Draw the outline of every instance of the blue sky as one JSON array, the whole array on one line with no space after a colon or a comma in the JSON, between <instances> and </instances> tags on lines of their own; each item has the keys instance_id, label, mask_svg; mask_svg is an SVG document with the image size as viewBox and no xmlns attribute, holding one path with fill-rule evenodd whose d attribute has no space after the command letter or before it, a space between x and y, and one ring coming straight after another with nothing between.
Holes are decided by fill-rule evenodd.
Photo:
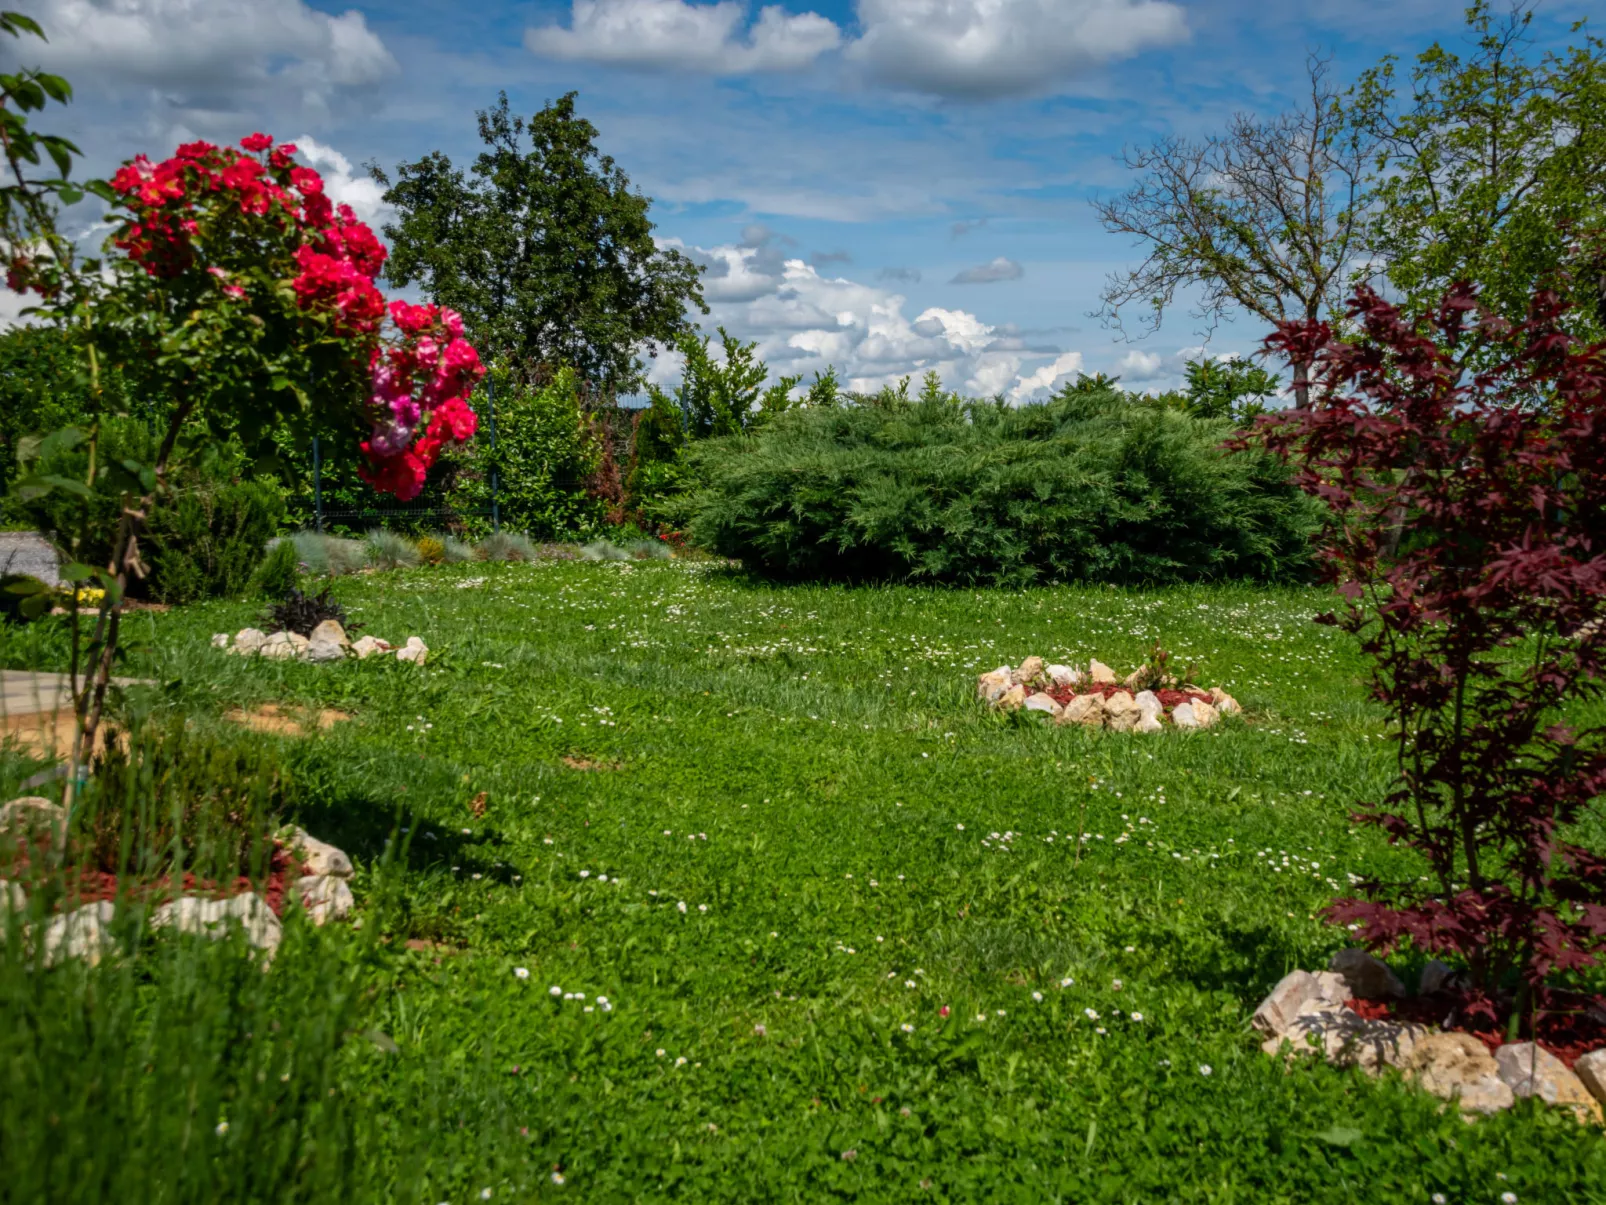
<instances>
[{"instance_id":1,"label":"blue sky","mask_svg":"<svg viewBox=\"0 0 1606 1205\"><path fill-rule=\"evenodd\" d=\"M1272 115L1294 102L1310 51L1330 56L1341 82L1390 53L1410 57L1434 41L1460 39L1463 7L1452 0L1348 0L1344 3L1252 3L1247 0L861 0L767 6L665 0L566 0L562 3L436 0L348 5L296 0L16 0L50 32L51 44L30 57L70 76L79 99L53 127L78 139L97 175L137 151L159 156L185 137L232 141L256 128L299 141L347 200L376 221L385 217L361 164L414 158L437 148L464 163L476 152L474 114L503 91L525 113L572 89L605 148L654 201L659 234L710 263L708 330L718 322L753 340L776 370L809 374L830 364L861 388L935 368L951 389L1027 397L1081 371L1117 372L1134 388L1166 387L1205 340L1182 308L1154 336L1130 342L1092 318L1105 277L1142 257L1129 242L1100 230L1087 200L1125 187L1122 146L1214 132L1237 110ZM1590 4L1550 0L1535 19L1538 42L1559 45ZM1243 321L1215 331L1208 353L1250 352L1264 332ZM653 369L664 380L677 373L670 356Z\"/></svg>"}]
</instances>

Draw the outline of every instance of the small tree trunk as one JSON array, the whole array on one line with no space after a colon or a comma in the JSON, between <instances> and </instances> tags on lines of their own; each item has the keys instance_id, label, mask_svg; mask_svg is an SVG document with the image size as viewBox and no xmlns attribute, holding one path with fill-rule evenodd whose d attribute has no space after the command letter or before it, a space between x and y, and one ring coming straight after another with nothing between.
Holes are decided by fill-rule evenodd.
<instances>
[{"instance_id":1,"label":"small tree trunk","mask_svg":"<svg viewBox=\"0 0 1606 1205\"><path fill-rule=\"evenodd\" d=\"M1293 386L1296 405L1302 408L1308 406L1309 394L1309 364L1305 362L1295 362L1293 366Z\"/></svg>"},{"instance_id":2,"label":"small tree trunk","mask_svg":"<svg viewBox=\"0 0 1606 1205\"><path fill-rule=\"evenodd\" d=\"M76 791L81 766L93 756L95 739L100 725L118 644L124 597L132 573L144 574L138 552L138 540L147 525L149 514L164 486L168 465L179 431L193 406L186 400L174 413L153 466L154 484L133 506L125 504L107 568L116 583L115 597L111 591L102 603L91 647L97 650L95 660L75 701L75 729L66 795L69 806Z\"/></svg>"}]
</instances>

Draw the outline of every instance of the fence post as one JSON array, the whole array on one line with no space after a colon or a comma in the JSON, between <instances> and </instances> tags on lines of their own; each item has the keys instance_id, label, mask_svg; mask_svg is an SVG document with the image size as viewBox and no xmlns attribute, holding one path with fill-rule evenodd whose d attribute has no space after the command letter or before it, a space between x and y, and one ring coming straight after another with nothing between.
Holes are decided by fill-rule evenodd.
<instances>
[{"instance_id":1,"label":"fence post","mask_svg":"<svg viewBox=\"0 0 1606 1205\"><path fill-rule=\"evenodd\" d=\"M499 474L495 459L497 443L494 406L494 380L488 373L486 379L488 398L488 427L493 459L491 474L491 504L493 524L493 532L500 532L499 513Z\"/></svg>"},{"instance_id":2,"label":"fence post","mask_svg":"<svg viewBox=\"0 0 1606 1205\"><path fill-rule=\"evenodd\" d=\"M315 434L312 438L313 470L313 482L315 506L315 526L319 534L323 532L324 525L321 486L321 459L319 439Z\"/></svg>"}]
</instances>

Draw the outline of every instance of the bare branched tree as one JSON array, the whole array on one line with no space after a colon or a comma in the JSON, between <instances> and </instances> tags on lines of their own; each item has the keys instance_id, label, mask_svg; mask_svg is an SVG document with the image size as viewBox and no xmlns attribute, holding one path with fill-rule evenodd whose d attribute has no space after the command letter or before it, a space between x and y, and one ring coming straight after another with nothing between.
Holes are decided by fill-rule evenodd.
<instances>
[{"instance_id":1,"label":"bare branched tree","mask_svg":"<svg viewBox=\"0 0 1606 1205\"><path fill-rule=\"evenodd\" d=\"M1361 248L1370 145L1367 135L1348 122L1338 93L1327 80L1328 62L1314 57L1308 61L1309 101L1270 121L1239 113L1224 134L1197 141L1166 137L1146 149L1127 152L1123 160L1142 177L1126 194L1094 204L1106 230L1132 236L1148 247L1148 257L1136 269L1111 276L1103 293L1100 317L1120 329L1123 308L1134 305L1145 307L1143 325L1153 331L1180 291L1197 287L1199 300L1193 317L1211 327L1233 308L1246 310L1269 324L1336 312ZM1308 394L1308 364L1295 364L1293 385L1300 404Z\"/></svg>"}]
</instances>

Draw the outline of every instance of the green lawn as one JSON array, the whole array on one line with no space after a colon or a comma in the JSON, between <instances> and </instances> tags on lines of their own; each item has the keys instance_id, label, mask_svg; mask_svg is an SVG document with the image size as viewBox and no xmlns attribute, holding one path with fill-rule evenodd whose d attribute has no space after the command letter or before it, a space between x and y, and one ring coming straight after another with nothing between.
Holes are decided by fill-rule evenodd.
<instances>
[{"instance_id":1,"label":"green lawn","mask_svg":"<svg viewBox=\"0 0 1606 1205\"><path fill-rule=\"evenodd\" d=\"M1320 966L1345 937L1313 916L1352 873L1410 865L1372 833L1351 830L1345 805L1377 796L1389 779L1390 754L1347 638L1309 621L1330 603L1320 592L1219 587L1140 592L1059 588L1021 592L762 587L698 563L467 565L341 580L335 590L371 634L428 641L429 665L273 663L222 656L206 642L258 618L251 604L206 605L132 620L129 672L161 680L164 703L203 717L271 700L343 709L355 718L316 738L280 742L302 792L301 822L362 860L356 887L365 927L320 939L367 946L369 1036L347 1041L333 1075L366 1118L356 1190L374 1200L685 1200L1424 1202L1606 1201L1601 1134L1530 1105L1469 1125L1426 1094L1318 1065L1288 1070L1262 1054L1247 1021L1260 996L1289 968ZM1131 668L1156 639L1238 697L1248 715L1209 732L1116 737L995 716L972 701L975 673L1031 655ZM0 642L5 664L48 663L57 655L42 628Z\"/></svg>"}]
</instances>

